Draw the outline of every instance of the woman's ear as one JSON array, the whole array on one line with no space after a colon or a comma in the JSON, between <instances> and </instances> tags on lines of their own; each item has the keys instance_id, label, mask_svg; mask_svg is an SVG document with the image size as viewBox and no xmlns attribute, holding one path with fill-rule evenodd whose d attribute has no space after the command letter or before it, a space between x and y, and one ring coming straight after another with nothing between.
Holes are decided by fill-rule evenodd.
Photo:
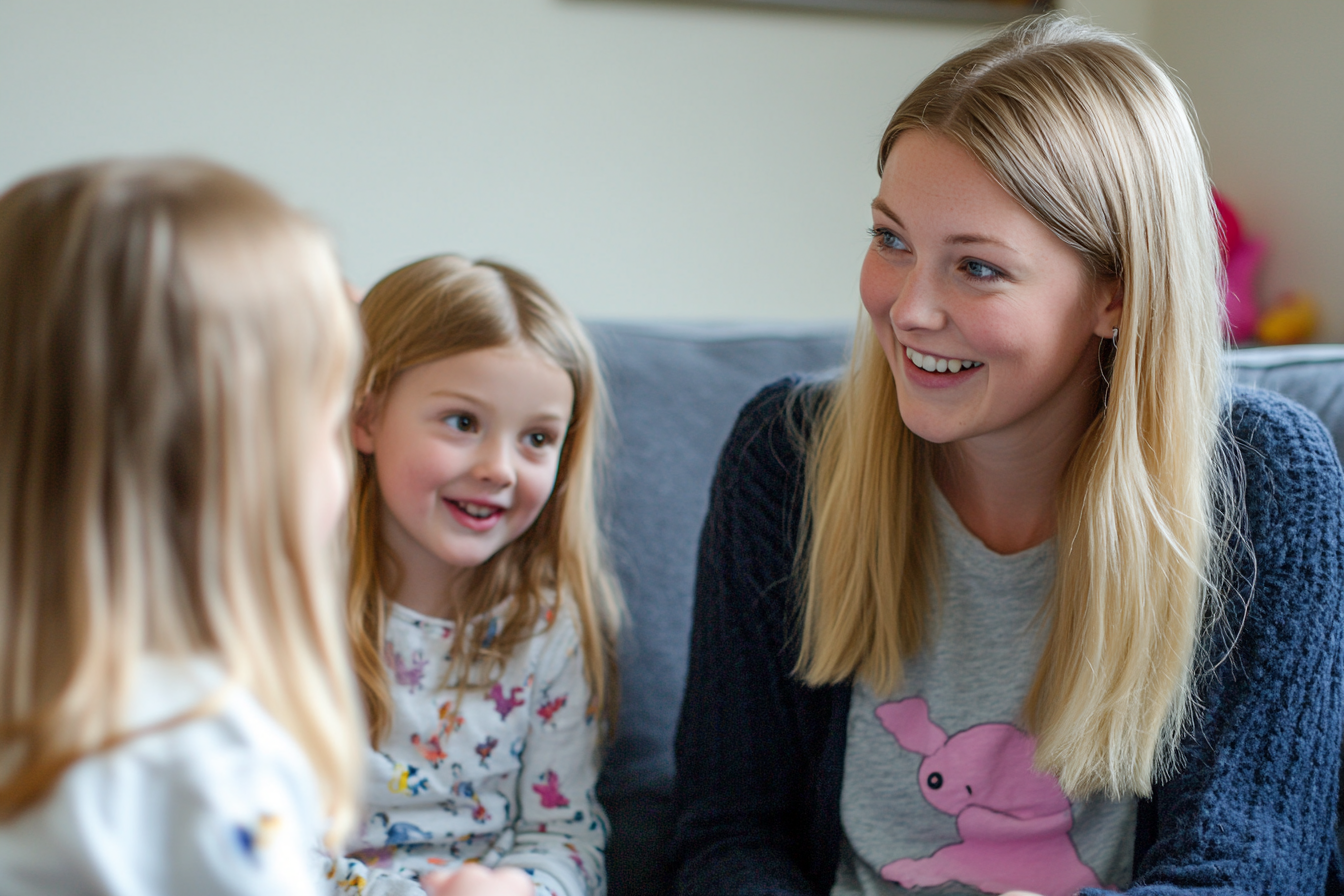
<instances>
[{"instance_id":1,"label":"woman's ear","mask_svg":"<svg viewBox=\"0 0 1344 896\"><path fill-rule=\"evenodd\" d=\"M352 416L351 431L352 442L356 450L365 455L371 455L375 453L378 425L381 417L379 403L373 395L365 395L358 404Z\"/></svg>"},{"instance_id":2,"label":"woman's ear","mask_svg":"<svg viewBox=\"0 0 1344 896\"><path fill-rule=\"evenodd\" d=\"M1120 279L1104 279L1097 282L1095 298L1098 315L1095 334L1104 339L1111 339L1115 330L1119 329L1124 297L1124 282Z\"/></svg>"}]
</instances>

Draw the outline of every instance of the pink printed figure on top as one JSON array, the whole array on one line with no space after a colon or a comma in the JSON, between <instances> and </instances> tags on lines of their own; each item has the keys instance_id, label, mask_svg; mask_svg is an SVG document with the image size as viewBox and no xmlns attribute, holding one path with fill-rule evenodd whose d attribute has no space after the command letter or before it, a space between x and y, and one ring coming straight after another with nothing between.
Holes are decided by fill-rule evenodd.
<instances>
[{"instance_id":1,"label":"pink printed figure on top","mask_svg":"<svg viewBox=\"0 0 1344 896\"><path fill-rule=\"evenodd\" d=\"M950 736L930 719L926 700L916 697L881 705L874 711L882 726L893 735L901 747L924 757L919 769L919 786L926 801L939 811L955 817L960 841L943 846L927 858L905 858L883 865L880 876L907 888L936 886L953 880L993 894L1022 888L1048 896L1071 894L1083 887L1101 886L1095 872L1081 861L1069 834L1073 824L1071 805L1053 776L1032 770L1035 739L1011 725L999 723L976 725Z\"/></svg>"}]
</instances>

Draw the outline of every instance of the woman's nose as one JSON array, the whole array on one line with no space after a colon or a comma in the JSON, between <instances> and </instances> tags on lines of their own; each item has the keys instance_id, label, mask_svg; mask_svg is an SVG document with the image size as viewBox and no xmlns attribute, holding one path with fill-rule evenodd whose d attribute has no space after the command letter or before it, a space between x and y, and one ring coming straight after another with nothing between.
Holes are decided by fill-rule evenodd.
<instances>
[{"instance_id":1,"label":"woman's nose","mask_svg":"<svg viewBox=\"0 0 1344 896\"><path fill-rule=\"evenodd\" d=\"M893 327L900 331L937 330L946 325L946 309L942 291L944 287L940 277L927 265L916 262L901 284L889 312Z\"/></svg>"}]
</instances>

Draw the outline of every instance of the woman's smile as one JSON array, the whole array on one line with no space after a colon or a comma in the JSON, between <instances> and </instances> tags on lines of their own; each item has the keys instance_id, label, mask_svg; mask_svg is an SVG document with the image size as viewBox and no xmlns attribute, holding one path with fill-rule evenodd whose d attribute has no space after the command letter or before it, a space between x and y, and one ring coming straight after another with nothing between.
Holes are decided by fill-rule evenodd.
<instances>
[{"instance_id":1,"label":"woman's smile","mask_svg":"<svg viewBox=\"0 0 1344 896\"><path fill-rule=\"evenodd\" d=\"M983 362L945 357L928 353L922 353L906 345L905 354L915 367L919 368L926 372L943 374L948 373L955 374L964 370L969 371L984 366Z\"/></svg>"}]
</instances>

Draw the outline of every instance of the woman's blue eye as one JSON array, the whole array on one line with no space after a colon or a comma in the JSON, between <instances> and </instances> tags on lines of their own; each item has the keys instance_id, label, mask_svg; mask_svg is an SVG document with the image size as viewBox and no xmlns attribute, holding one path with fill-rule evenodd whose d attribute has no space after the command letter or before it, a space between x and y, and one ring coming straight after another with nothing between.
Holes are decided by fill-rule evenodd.
<instances>
[{"instance_id":1,"label":"woman's blue eye","mask_svg":"<svg viewBox=\"0 0 1344 896\"><path fill-rule=\"evenodd\" d=\"M892 232L884 228L871 227L868 231L871 237L879 241L882 248L886 249L903 250L907 249L906 244L897 236Z\"/></svg>"},{"instance_id":2,"label":"woman's blue eye","mask_svg":"<svg viewBox=\"0 0 1344 896\"><path fill-rule=\"evenodd\" d=\"M972 278L980 280L989 280L996 279L1001 276L1001 272L995 268L983 262L972 259L965 262L965 270Z\"/></svg>"},{"instance_id":3,"label":"woman's blue eye","mask_svg":"<svg viewBox=\"0 0 1344 896\"><path fill-rule=\"evenodd\" d=\"M462 414L454 414L444 418L445 424L449 427L460 432L469 432L474 429L475 421L470 415Z\"/></svg>"}]
</instances>

